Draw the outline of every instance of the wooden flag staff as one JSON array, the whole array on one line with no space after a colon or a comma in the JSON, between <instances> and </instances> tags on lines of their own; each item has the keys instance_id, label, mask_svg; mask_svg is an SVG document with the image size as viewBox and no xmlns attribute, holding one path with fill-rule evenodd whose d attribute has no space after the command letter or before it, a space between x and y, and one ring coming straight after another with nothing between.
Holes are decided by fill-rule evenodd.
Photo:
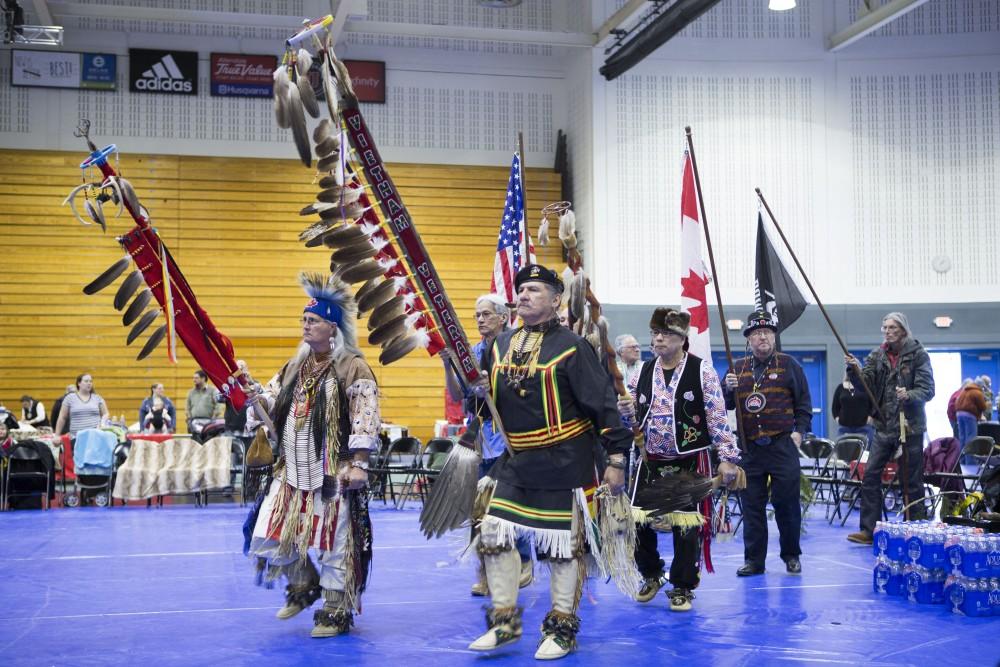
<instances>
[{"instance_id":1,"label":"wooden flag staff","mask_svg":"<svg viewBox=\"0 0 1000 667\"><path fill-rule=\"evenodd\" d=\"M813 286L776 219L759 187L755 191L779 235L811 293L832 332L845 355L853 358L827 312ZM866 382L862 373L857 373L858 377L871 403L879 413L880 419L884 420L878 402Z\"/></svg>"},{"instance_id":2,"label":"wooden flag staff","mask_svg":"<svg viewBox=\"0 0 1000 667\"><path fill-rule=\"evenodd\" d=\"M688 125L685 130L689 154L691 160L702 224L704 231L710 262L713 286L715 291L725 349L730 373L735 373L733 358L723 306L711 239L702 194L699 175L693 142L691 129ZM738 400L734 400L737 416L737 431L740 442L745 444L743 429L742 409Z\"/></svg>"}]
</instances>

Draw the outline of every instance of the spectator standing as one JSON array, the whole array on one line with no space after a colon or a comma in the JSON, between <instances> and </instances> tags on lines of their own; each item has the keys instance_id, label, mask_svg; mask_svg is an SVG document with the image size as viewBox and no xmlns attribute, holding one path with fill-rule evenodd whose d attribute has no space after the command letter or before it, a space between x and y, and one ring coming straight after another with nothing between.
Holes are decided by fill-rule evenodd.
<instances>
[{"instance_id":1,"label":"spectator standing","mask_svg":"<svg viewBox=\"0 0 1000 667\"><path fill-rule=\"evenodd\" d=\"M979 384L975 381L970 380L962 387L955 403L959 442L963 447L966 443L977 435L978 428L977 424L989 410L989 405Z\"/></svg>"},{"instance_id":2,"label":"spectator standing","mask_svg":"<svg viewBox=\"0 0 1000 667\"><path fill-rule=\"evenodd\" d=\"M614 345L617 357L616 362L621 373L625 386L630 389L636 385L643 364L641 360L641 349L636 338L630 334L623 334L616 337Z\"/></svg>"},{"instance_id":3,"label":"spectator standing","mask_svg":"<svg viewBox=\"0 0 1000 667\"><path fill-rule=\"evenodd\" d=\"M186 400L186 416L188 432L193 434L195 430L192 426L193 420L209 420L213 418L215 411L215 391L208 386L208 375L200 369L193 374L194 387L189 391Z\"/></svg>"},{"instance_id":4,"label":"spectator standing","mask_svg":"<svg viewBox=\"0 0 1000 667\"><path fill-rule=\"evenodd\" d=\"M874 428L871 424L872 403L862 388L855 387L849 376L845 374L843 381L836 389L832 401L832 412L834 417L838 422L838 437L850 434L863 434L870 445L874 438Z\"/></svg>"},{"instance_id":5,"label":"spectator standing","mask_svg":"<svg viewBox=\"0 0 1000 667\"><path fill-rule=\"evenodd\" d=\"M55 426L61 411L61 407L65 397L71 393L75 392L76 386L72 384L66 386L64 394L56 399L53 404L52 415L51 420L54 429ZM55 431L55 435L63 435L64 432Z\"/></svg>"},{"instance_id":6,"label":"spectator standing","mask_svg":"<svg viewBox=\"0 0 1000 667\"><path fill-rule=\"evenodd\" d=\"M87 429L100 427L102 419L108 415L108 409L103 398L95 392L93 380L91 374L80 374L76 382L76 391L65 396L63 400L57 422L56 433L68 432L72 440L78 432Z\"/></svg>"}]
</instances>

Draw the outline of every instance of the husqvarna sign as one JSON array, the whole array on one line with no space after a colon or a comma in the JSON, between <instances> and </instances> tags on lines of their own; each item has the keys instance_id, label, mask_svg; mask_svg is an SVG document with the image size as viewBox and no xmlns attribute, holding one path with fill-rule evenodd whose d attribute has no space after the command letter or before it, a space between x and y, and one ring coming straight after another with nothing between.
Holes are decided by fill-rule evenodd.
<instances>
[{"instance_id":1,"label":"husqvarna sign","mask_svg":"<svg viewBox=\"0 0 1000 667\"><path fill-rule=\"evenodd\" d=\"M167 50L129 49L130 92L149 92L169 94L198 95L198 52Z\"/></svg>"}]
</instances>

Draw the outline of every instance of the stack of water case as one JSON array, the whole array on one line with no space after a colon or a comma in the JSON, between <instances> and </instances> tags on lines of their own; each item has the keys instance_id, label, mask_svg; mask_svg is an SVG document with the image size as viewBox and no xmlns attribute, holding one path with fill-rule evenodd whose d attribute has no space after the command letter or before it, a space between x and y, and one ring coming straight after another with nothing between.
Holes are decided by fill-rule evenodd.
<instances>
[{"instance_id":1,"label":"stack of water case","mask_svg":"<svg viewBox=\"0 0 1000 667\"><path fill-rule=\"evenodd\" d=\"M979 528L949 525L928 521L898 523L878 522L874 534L873 548L876 560L873 572L873 587L875 592L905 598L912 603L946 605L952 612L968 616L1000 616L1000 535L987 535Z\"/></svg>"}]
</instances>

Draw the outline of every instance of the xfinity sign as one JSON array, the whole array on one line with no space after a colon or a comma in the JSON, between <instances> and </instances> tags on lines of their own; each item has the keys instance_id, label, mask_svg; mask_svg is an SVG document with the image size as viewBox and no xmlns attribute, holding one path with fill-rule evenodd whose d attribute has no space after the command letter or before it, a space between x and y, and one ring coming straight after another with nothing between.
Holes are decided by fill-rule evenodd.
<instances>
[{"instance_id":1,"label":"xfinity sign","mask_svg":"<svg viewBox=\"0 0 1000 667\"><path fill-rule=\"evenodd\" d=\"M197 95L198 85L198 52L140 49L129 49L130 92L150 92L170 94Z\"/></svg>"}]
</instances>

